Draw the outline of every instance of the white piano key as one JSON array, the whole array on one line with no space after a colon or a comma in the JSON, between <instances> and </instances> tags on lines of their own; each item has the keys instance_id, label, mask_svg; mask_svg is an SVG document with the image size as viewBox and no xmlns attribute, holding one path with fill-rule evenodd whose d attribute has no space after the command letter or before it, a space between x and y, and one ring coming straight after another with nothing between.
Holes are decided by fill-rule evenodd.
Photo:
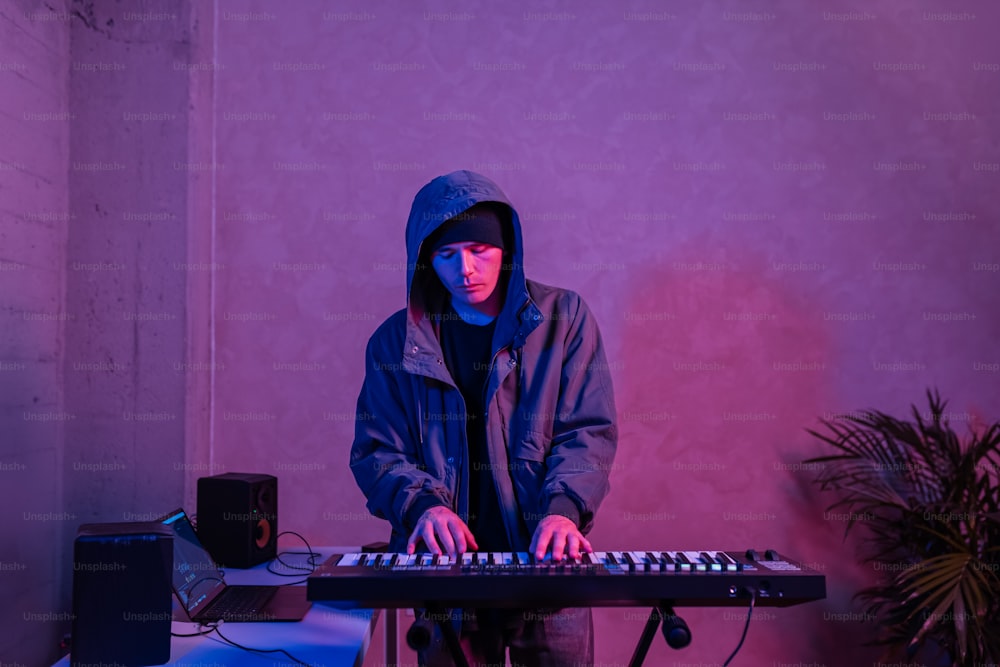
<instances>
[{"instance_id":1,"label":"white piano key","mask_svg":"<svg viewBox=\"0 0 1000 667\"><path fill-rule=\"evenodd\" d=\"M719 552L714 552L717 558L721 558L725 563L725 571L739 571L738 563L724 551L717 551Z\"/></svg>"},{"instance_id":2,"label":"white piano key","mask_svg":"<svg viewBox=\"0 0 1000 667\"><path fill-rule=\"evenodd\" d=\"M350 554L346 554L338 561L337 566L357 566L361 558L362 554L358 553L352 553Z\"/></svg>"},{"instance_id":3,"label":"white piano key","mask_svg":"<svg viewBox=\"0 0 1000 667\"><path fill-rule=\"evenodd\" d=\"M683 551L684 554L693 565L693 569L697 571L708 571L708 564L705 563L701 557L700 552L694 551Z\"/></svg>"}]
</instances>

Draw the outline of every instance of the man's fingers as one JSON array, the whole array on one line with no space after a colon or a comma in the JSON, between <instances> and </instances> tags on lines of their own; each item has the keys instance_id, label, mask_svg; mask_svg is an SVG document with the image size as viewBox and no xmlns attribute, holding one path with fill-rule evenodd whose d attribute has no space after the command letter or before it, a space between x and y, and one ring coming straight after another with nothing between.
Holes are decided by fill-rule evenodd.
<instances>
[{"instance_id":1,"label":"man's fingers","mask_svg":"<svg viewBox=\"0 0 1000 667\"><path fill-rule=\"evenodd\" d=\"M463 524L463 530L466 536L467 547L474 551L478 551L478 545L472 532L467 526Z\"/></svg>"},{"instance_id":2,"label":"man's fingers","mask_svg":"<svg viewBox=\"0 0 1000 667\"><path fill-rule=\"evenodd\" d=\"M450 554L454 552L455 544L448 526L448 520L432 521L429 525L429 530L437 539L436 543L440 545L439 550L432 552L436 554L446 553Z\"/></svg>"},{"instance_id":3,"label":"man's fingers","mask_svg":"<svg viewBox=\"0 0 1000 667\"><path fill-rule=\"evenodd\" d=\"M478 545L471 531L465 522L455 513L442 507L436 507L430 509L422 516L407 543L406 549L408 554L413 554L416 550L416 546L422 539L429 553L437 555L444 553L456 557L470 549L478 550Z\"/></svg>"},{"instance_id":4,"label":"man's fingers","mask_svg":"<svg viewBox=\"0 0 1000 667\"><path fill-rule=\"evenodd\" d=\"M449 521L447 525L447 529L451 538L453 549L449 550L449 555L456 557L460 553L466 552L466 540L464 526L461 522Z\"/></svg>"},{"instance_id":5,"label":"man's fingers","mask_svg":"<svg viewBox=\"0 0 1000 667\"><path fill-rule=\"evenodd\" d=\"M566 548L566 533L558 529L554 534L552 540L552 556L554 561L559 561L563 560L564 555Z\"/></svg>"},{"instance_id":6,"label":"man's fingers","mask_svg":"<svg viewBox=\"0 0 1000 667\"><path fill-rule=\"evenodd\" d=\"M573 560L580 560L580 540L583 539L574 533L570 533L568 536L566 541L567 545L568 557Z\"/></svg>"},{"instance_id":7,"label":"man's fingers","mask_svg":"<svg viewBox=\"0 0 1000 667\"><path fill-rule=\"evenodd\" d=\"M536 559L540 560L544 559L545 555L548 550L551 539L552 530L545 528L541 528L536 533L537 540L534 552Z\"/></svg>"},{"instance_id":8,"label":"man's fingers","mask_svg":"<svg viewBox=\"0 0 1000 667\"><path fill-rule=\"evenodd\" d=\"M437 555L442 553L442 549L438 542L432 525L428 523L423 529L423 540L429 553Z\"/></svg>"}]
</instances>

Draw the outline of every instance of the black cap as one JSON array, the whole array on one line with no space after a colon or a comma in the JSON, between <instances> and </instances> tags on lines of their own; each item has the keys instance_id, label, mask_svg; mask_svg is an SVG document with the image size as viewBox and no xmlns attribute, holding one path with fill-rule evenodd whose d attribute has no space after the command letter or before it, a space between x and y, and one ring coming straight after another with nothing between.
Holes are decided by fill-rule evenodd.
<instances>
[{"instance_id":1,"label":"black cap","mask_svg":"<svg viewBox=\"0 0 1000 667\"><path fill-rule=\"evenodd\" d=\"M493 206L479 204L445 221L427 238L425 245L428 253L432 253L446 244L466 242L476 242L488 244L503 249L505 248L502 220Z\"/></svg>"}]
</instances>

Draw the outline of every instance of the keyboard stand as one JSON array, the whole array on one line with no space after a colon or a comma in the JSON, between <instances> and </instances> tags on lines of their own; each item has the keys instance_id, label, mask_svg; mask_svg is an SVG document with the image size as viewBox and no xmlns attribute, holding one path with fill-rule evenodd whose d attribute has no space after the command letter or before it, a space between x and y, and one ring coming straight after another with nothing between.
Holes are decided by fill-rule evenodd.
<instances>
[{"instance_id":1,"label":"keyboard stand","mask_svg":"<svg viewBox=\"0 0 1000 667\"><path fill-rule=\"evenodd\" d=\"M679 649L688 645L691 640L691 635L687 625L680 617L675 614L671 604L667 602L661 602L659 606L652 608L634 653L629 663L629 667L640 667L644 662L658 627L662 620L663 626L663 633L667 642L672 648Z\"/></svg>"},{"instance_id":2,"label":"keyboard stand","mask_svg":"<svg viewBox=\"0 0 1000 667\"><path fill-rule=\"evenodd\" d=\"M427 648L431 640L431 634L428 627L427 618L434 619L433 623L439 626L446 644L456 667L469 667L469 663L463 651L457 634L451 621L451 616L443 605L427 602L424 607L424 618L416 619L407 634L407 642L411 649L418 650Z\"/></svg>"},{"instance_id":3,"label":"keyboard stand","mask_svg":"<svg viewBox=\"0 0 1000 667\"><path fill-rule=\"evenodd\" d=\"M685 648L691 641L690 630L682 618L676 615L671 604L663 601L659 606L652 608L628 667L641 667L646 657L658 627L662 623L662 630L668 645L676 649ZM438 604L428 603L425 606L426 613L440 628L444 639L456 667L470 667L446 608ZM418 619L408 635L408 642L414 650L426 648L430 640L430 633L417 629L425 619Z\"/></svg>"}]
</instances>

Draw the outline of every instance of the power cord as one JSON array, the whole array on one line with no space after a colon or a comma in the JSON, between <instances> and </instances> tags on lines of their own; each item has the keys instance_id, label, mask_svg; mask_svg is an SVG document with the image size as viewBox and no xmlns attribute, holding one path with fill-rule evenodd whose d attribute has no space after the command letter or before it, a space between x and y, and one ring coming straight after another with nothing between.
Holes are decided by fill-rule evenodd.
<instances>
[{"instance_id":1,"label":"power cord","mask_svg":"<svg viewBox=\"0 0 1000 667\"><path fill-rule=\"evenodd\" d=\"M253 653L279 653L284 655L296 663L305 667L312 667L311 665L297 658L284 649L263 649L248 647L240 644L224 636L219 629L219 623L212 627L215 632L225 643L245 651Z\"/></svg>"},{"instance_id":2,"label":"power cord","mask_svg":"<svg viewBox=\"0 0 1000 667\"><path fill-rule=\"evenodd\" d=\"M746 622L740 639L738 644L732 653L723 664L723 667L727 667L731 662L741 648L747 635L748 630L757 595L757 590L753 588L745 588L742 590L750 595L750 602Z\"/></svg>"},{"instance_id":3,"label":"power cord","mask_svg":"<svg viewBox=\"0 0 1000 667\"><path fill-rule=\"evenodd\" d=\"M171 637L196 637L209 635L213 633L217 634L222 641L236 648L253 653L279 653L283 654L296 663L305 667L312 667L311 665L297 658L284 649L263 649L244 646L230 639L222 634L219 627L224 621L220 621L210 624L200 624L201 630L193 633L175 633L171 632Z\"/></svg>"},{"instance_id":4,"label":"power cord","mask_svg":"<svg viewBox=\"0 0 1000 667\"><path fill-rule=\"evenodd\" d=\"M196 637L210 634L216 630L217 624L199 624L199 628L206 628L193 633L177 633L171 632L171 637Z\"/></svg>"},{"instance_id":5,"label":"power cord","mask_svg":"<svg viewBox=\"0 0 1000 667\"><path fill-rule=\"evenodd\" d=\"M282 531L277 537L287 534L297 537L305 544L307 551L287 551L279 552L272 561L268 561L267 570L273 574L284 577L299 577L303 576L298 572L314 573L318 566L317 559L321 557L320 553L313 550L307 540L301 535L293 531ZM303 555L307 556L306 565L298 565L289 563L281 559L281 555ZM291 573L279 572L272 567L275 561L279 563L287 569L300 571ZM308 578L280 585L287 586L299 584L307 582Z\"/></svg>"}]
</instances>

